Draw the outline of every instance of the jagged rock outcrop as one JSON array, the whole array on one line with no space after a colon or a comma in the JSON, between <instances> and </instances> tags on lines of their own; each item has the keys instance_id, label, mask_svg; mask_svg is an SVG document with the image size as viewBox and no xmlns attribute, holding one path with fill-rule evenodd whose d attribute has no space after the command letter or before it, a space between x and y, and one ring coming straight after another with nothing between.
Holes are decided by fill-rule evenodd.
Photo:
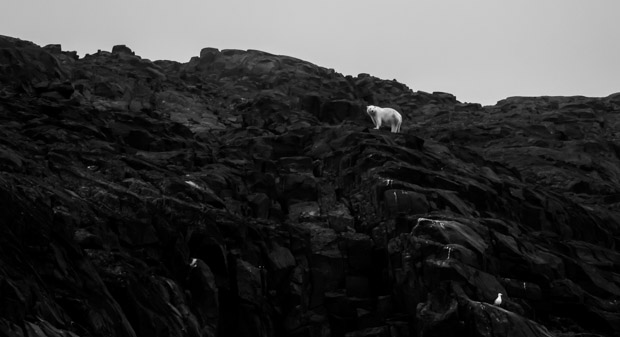
<instances>
[{"instance_id":1,"label":"jagged rock outcrop","mask_svg":"<svg viewBox=\"0 0 620 337\"><path fill-rule=\"evenodd\" d=\"M125 45L80 58L56 45L41 47L16 38L0 37L0 336L570 336L586 333L595 337L620 335L620 94L602 98L570 97L508 98L491 107L459 102L451 94L415 92L400 83L362 74L352 78L295 58L256 51L204 49L188 63L144 60ZM400 135L374 129L363 108L369 103L401 110L404 120ZM500 307L492 304L499 291L505 295Z\"/></svg>"}]
</instances>

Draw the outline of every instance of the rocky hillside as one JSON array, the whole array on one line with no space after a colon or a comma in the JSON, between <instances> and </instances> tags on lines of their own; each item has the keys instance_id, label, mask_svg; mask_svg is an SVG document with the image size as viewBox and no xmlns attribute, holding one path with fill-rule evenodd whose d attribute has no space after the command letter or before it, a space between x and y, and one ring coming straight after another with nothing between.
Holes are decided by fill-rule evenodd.
<instances>
[{"instance_id":1,"label":"rocky hillside","mask_svg":"<svg viewBox=\"0 0 620 337\"><path fill-rule=\"evenodd\" d=\"M448 93L414 92L405 85L364 74L352 78L295 58L254 51L205 49L188 63L144 60L123 45L80 58L56 45L40 46L14 38L0 36L0 336L72 337L77 336L350 336L619 336L620 328L620 93L603 98L571 97L506 98L493 107L460 102ZM367 104L396 107L404 116L402 134L374 130L364 110ZM492 305L498 293L504 294L501 305Z\"/></svg>"}]
</instances>

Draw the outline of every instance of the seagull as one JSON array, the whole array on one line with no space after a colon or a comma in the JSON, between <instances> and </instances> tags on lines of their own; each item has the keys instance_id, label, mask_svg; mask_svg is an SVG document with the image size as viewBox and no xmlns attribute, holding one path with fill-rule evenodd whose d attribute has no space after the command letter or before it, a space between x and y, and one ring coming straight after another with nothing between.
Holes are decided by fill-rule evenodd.
<instances>
[{"instance_id":1,"label":"seagull","mask_svg":"<svg viewBox=\"0 0 620 337\"><path fill-rule=\"evenodd\" d=\"M499 306L501 305L502 301L502 293L498 293L498 297L495 299L494 304L494 305Z\"/></svg>"}]
</instances>

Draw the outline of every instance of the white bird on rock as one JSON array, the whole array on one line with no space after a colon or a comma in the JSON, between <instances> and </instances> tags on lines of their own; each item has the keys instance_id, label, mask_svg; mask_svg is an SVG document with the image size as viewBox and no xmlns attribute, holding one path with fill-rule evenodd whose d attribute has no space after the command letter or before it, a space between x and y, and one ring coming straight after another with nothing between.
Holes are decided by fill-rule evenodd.
<instances>
[{"instance_id":1,"label":"white bird on rock","mask_svg":"<svg viewBox=\"0 0 620 337\"><path fill-rule=\"evenodd\" d=\"M502 301L502 293L498 293L498 297L495 299L494 304L494 305L499 306L501 305Z\"/></svg>"}]
</instances>

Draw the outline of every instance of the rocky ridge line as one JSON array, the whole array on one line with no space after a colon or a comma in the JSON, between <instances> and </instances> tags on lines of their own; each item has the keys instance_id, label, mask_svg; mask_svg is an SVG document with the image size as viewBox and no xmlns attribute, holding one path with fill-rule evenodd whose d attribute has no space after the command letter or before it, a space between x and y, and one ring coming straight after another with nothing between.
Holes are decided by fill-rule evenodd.
<instances>
[{"instance_id":1,"label":"rocky ridge line","mask_svg":"<svg viewBox=\"0 0 620 337\"><path fill-rule=\"evenodd\" d=\"M19 39L0 37L0 261L0 334L8 336L462 336L571 336L578 334L609 336L620 335L620 212L620 144L618 140L620 93L601 98L575 97L511 97L491 106L459 102L452 94L414 92L405 85L364 74L352 78L295 58L253 51L205 49L188 63L144 60L123 45L80 58L56 45L41 47ZM368 104L395 107L405 116L401 134L370 130L371 124L363 109ZM505 295L502 306L491 305L499 291Z\"/></svg>"}]
</instances>

